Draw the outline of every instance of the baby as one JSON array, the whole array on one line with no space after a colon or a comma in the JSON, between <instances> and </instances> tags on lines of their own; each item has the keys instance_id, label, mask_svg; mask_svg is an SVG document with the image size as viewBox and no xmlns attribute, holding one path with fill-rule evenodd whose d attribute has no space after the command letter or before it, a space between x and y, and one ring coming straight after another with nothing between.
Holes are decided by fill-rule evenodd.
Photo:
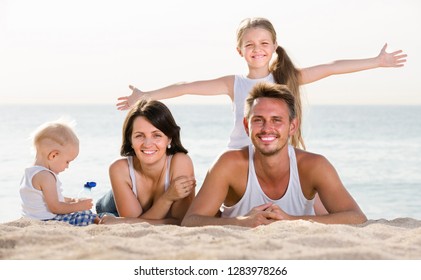
<instances>
[{"instance_id":1,"label":"baby","mask_svg":"<svg viewBox=\"0 0 421 280\"><path fill-rule=\"evenodd\" d=\"M33 142L36 152L35 161L33 166L26 168L25 172L20 184L20 194L22 201L22 215L26 217L45 221L50 220L62 221L77 226L85 226L90 224L99 222L99 217L90 210L93 205L92 199L76 199L63 196L61 187L61 183L58 178L58 174L68 168L70 163L78 156L79 150L79 140L75 133L69 124L63 121L56 121L43 124L33 133Z\"/></svg>"}]
</instances>

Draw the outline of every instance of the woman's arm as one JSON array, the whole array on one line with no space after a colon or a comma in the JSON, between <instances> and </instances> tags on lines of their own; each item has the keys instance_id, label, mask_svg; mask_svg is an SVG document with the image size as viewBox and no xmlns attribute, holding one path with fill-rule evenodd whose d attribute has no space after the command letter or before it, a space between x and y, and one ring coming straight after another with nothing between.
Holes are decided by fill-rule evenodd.
<instances>
[{"instance_id":1,"label":"woman's arm","mask_svg":"<svg viewBox=\"0 0 421 280\"><path fill-rule=\"evenodd\" d=\"M386 53L387 44L385 44L381 50L378 56L370 58L363 59L343 60L339 60L329 63L301 69L300 72L301 75L300 80L300 84L306 84L314 82L332 75L344 74L366 70L372 69L380 67L402 67L406 61L407 54L402 54L402 50L395 51L391 53Z\"/></svg>"},{"instance_id":2,"label":"woman's arm","mask_svg":"<svg viewBox=\"0 0 421 280\"><path fill-rule=\"evenodd\" d=\"M138 223L148 223L152 225L162 225L167 224L176 225L180 225L180 220L170 218L166 219L154 220L150 220L139 218L123 217L119 217L109 216L105 215L104 217L100 219L99 224L116 224L127 223L131 224Z\"/></svg>"},{"instance_id":3,"label":"woman's arm","mask_svg":"<svg viewBox=\"0 0 421 280\"><path fill-rule=\"evenodd\" d=\"M128 164L126 159L120 159L112 163L109 169L109 174L114 197L116 204L117 210L121 218L122 217L139 217L142 213L142 208L137 198L133 192L131 183L130 179L129 170Z\"/></svg>"},{"instance_id":4,"label":"woman's arm","mask_svg":"<svg viewBox=\"0 0 421 280\"><path fill-rule=\"evenodd\" d=\"M172 217L180 220L181 221L184 217L193 200L195 196L195 192L196 182L194 172L194 168L193 163L191 159L188 155L179 153L173 156L172 162L171 166L173 167L171 171L171 178L176 178L173 180L177 180L177 178L185 178L185 182L183 186L184 190L188 195L181 199L175 201L171 208L170 215Z\"/></svg>"},{"instance_id":5,"label":"woman's arm","mask_svg":"<svg viewBox=\"0 0 421 280\"><path fill-rule=\"evenodd\" d=\"M146 92L142 91L131 85L129 87L132 91L131 95L118 98L117 109L122 110L127 110L136 103L136 101L142 98L149 99L159 100L177 97L188 94L210 96L228 94L232 100L233 90L234 76L225 76L220 78L209 80L198 81L187 83L180 83L172 85L156 90Z\"/></svg>"},{"instance_id":6,"label":"woman's arm","mask_svg":"<svg viewBox=\"0 0 421 280\"><path fill-rule=\"evenodd\" d=\"M166 217L171 217L181 221L190 205L195 193L196 180L195 180L194 175L193 164L189 156L183 153L176 153L171 160L170 177L170 185L166 191L161 195L145 213L140 216L140 218L147 219L163 219Z\"/></svg>"}]
</instances>

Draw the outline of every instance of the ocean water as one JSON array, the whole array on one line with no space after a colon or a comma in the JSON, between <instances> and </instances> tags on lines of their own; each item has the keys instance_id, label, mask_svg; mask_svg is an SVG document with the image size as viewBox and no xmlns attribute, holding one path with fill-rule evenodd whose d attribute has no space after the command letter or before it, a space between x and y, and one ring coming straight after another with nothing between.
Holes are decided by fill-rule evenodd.
<instances>
[{"instance_id":1,"label":"ocean water","mask_svg":"<svg viewBox=\"0 0 421 280\"><path fill-rule=\"evenodd\" d=\"M332 162L343 182L369 219L392 219L400 217L410 217L421 220L421 196L416 195L421 192L421 106L307 106L304 113L304 136L308 151L322 154ZM0 105L0 159L0 222L6 222L20 217L19 183L25 167L32 163L34 156L29 139L30 133L41 123L65 116L76 121L76 131L80 139L80 152L78 158L70 164L70 168L59 175L66 196L76 196L86 181L97 181L93 194L94 201L111 188L108 176L108 166L114 159L118 158L121 140L121 127L126 113L117 111L114 105L103 105ZM192 105L168 104L181 128L182 141L193 160L199 189L208 169L219 154L225 149L233 123L230 105L200 104Z\"/></svg>"}]
</instances>

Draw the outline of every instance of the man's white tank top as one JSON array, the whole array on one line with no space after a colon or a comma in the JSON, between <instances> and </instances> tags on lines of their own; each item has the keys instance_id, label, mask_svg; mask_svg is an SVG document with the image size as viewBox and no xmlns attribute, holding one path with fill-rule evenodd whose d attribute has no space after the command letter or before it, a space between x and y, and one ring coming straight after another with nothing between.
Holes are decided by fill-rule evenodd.
<instances>
[{"instance_id":1,"label":"man's white tank top","mask_svg":"<svg viewBox=\"0 0 421 280\"><path fill-rule=\"evenodd\" d=\"M273 200L266 195L259 184L255 171L253 158L254 154L254 149L252 145L249 145L249 165L248 180L245 192L242 198L234 205L230 207L223 205L221 206L222 213L222 217L232 217L243 216L250 212L251 209L257 206L270 202L277 205L288 214L293 216L308 215L315 215L313 204L315 199L307 200L302 192L299 176L295 152L294 148L290 144L288 147L288 152L290 160L290 178L288 186L284 196L277 200Z\"/></svg>"},{"instance_id":2,"label":"man's white tank top","mask_svg":"<svg viewBox=\"0 0 421 280\"><path fill-rule=\"evenodd\" d=\"M228 145L228 149L240 149L245 146L251 144L250 140L245 131L243 123L244 113L245 101L249 93L255 84L259 82L269 82L274 83L274 80L272 74L270 74L264 78L258 79L250 79L243 75L236 75L234 82L234 98L233 102L234 122L234 126L230 136L230 139Z\"/></svg>"}]
</instances>

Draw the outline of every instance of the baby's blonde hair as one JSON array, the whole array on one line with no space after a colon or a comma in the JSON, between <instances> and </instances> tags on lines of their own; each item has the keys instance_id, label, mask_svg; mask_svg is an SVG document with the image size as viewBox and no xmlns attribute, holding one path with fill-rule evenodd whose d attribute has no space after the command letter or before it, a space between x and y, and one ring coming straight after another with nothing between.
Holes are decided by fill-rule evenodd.
<instances>
[{"instance_id":1,"label":"baby's blonde hair","mask_svg":"<svg viewBox=\"0 0 421 280\"><path fill-rule=\"evenodd\" d=\"M31 137L33 142L34 147L37 151L42 148L40 147L58 148L66 146L68 144L79 145L79 140L73 128L75 126L75 122L66 120L62 118L56 121L48 122L41 125L32 133Z\"/></svg>"}]
</instances>

